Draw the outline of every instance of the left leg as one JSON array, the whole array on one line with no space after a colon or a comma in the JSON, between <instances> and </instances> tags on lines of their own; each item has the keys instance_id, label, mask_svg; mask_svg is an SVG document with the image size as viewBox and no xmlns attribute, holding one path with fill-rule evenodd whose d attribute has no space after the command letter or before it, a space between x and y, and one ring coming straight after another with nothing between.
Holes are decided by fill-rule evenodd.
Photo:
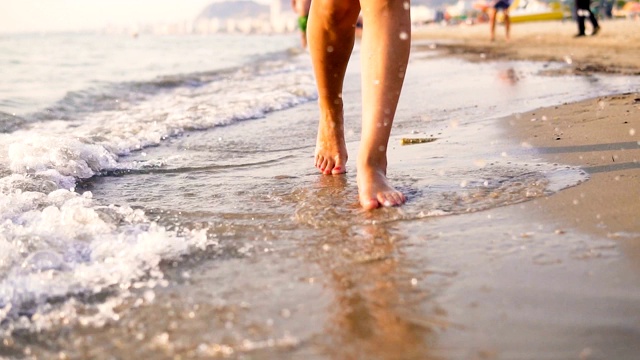
<instances>
[{"instance_id":1,"label":"left leg","mask_svg":"<svg viewBox=\"0 0 640 360\"><path fill-rule=\"evenodd\" d=\"M505 8L503 11L504 19L504 23L506 31L506 39L509 40L510 38L510 19L509 15L508 8Z\"/></svg>"},{"instance_id":2,"label":"left leg","mask_svg":"<svg viewBox=\"0 0 640 360\"><path fill-rule=\"evenodd\" d=\"M395 206L405 202L405 196L389 184L386 177L387 161L387 146L404 78L410 50L410 35L411 31L409 2L394 0L362 0L363 32L361 51L362 69L362 136L357 163L357 178L360 204L366 209L372 209L381 206Z\"/></svg>"}]
</instances>

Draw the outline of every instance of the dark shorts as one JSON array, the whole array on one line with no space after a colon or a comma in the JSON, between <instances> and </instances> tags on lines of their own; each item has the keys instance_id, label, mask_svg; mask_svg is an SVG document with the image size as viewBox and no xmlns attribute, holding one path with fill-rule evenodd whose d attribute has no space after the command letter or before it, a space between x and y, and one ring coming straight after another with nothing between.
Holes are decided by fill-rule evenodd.
<instances>
[{"instance_id":1,"label":"dark shorts","mask_svg":"<svg viewBox=\"0 0 640 360\"><path fill-rule=\"evenodd\" d=\"M508 9L510 5L511 5L509 1L505 0L499 0L493 5L494 9L499 10L503 10Z\"/></svg>"}]
</instances>

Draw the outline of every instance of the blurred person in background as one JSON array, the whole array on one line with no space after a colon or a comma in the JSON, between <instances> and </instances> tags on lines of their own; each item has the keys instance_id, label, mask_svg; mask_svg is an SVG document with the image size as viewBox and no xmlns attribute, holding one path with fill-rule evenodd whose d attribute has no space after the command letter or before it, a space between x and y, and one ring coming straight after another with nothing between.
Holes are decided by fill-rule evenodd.
<instances>
[{"instance_id":1,"label":"blurred person in background","mask_svg":"<svg viewBox=\"0 0 640 360\"><path fill-rule=\"evenodd\" d=\"M510 38L510 21L508 9L511 4L511 0L495 0L491 6L490 21L491 36L490 39L491 41L495 41L495 30L497 18L497 13L502 10L503 16L503 20L505 28L506 34L506 39L509 40Z\"/></svg>"},{"instance_id":2,"label":"blurred person in background","mask_svg":"<svg viewBox=\"0 0 640 360\"><path fill-rule=\"evenodd\" d=\"M300 31L301 37L301 44L303 48L307 48L307 36L306 32L307 28L307 23L309 15L311 4L311 0L291 0L291 5L294 11L298 16L298 26Z\"/></svg>"},{"instance_id":3,"label":"blurred person in background","mask_svg":"<svg viewBox=\"0 0 640 360\"><path fill-rule=\"evenodd\" d=\"M582 37L586 36L585 29L585 19L588 17L592 25L592 31L591 36L596 35L600 29L598 22L596 18L590 8L591 2L590 0L576 0L576 14L579 32L574 37Z\"/></svg>"}]
</instances>

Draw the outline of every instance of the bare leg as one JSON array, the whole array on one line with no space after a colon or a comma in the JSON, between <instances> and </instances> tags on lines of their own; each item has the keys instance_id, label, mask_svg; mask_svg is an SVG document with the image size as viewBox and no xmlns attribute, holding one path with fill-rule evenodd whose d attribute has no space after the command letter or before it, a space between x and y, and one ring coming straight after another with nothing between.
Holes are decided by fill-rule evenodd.
<instances>
[{"instance_id":1,"label":"bare leg","mask_svg":"<svg viewBox=\"0 0 640 360\"><path fill-rule=\"evenodd\" d=\"M503 10L504 20L504 22L506 30L506 39L507 41L510 40L510 19L508 11L508 9L504 9L506 10Z\"/></svg>"},{"instance_id":2,"label":"bare leg","mask_svg":"<svg viewBox=\"0 0 640 360\"><path fill-rule=\"evenodd\" d=\"M495 9L491 9L490 20L490 40L493 41L495 40L495 30L496 24L497 10Z\"/></svg>"},{"instance_id":3,"label":"bare leg","mask_svg":"<svg viewBox=\"0 0 640 360\"><path fill-rule=\"evenodd\" d=\"M411 33L409 2L388 0L362 0L363 29L362 48L362 136L357 164L357 175L360 204L367 210L381 206L395 206L405 202L404 195L389 184L386 177L387 159L387 146L404 78L410 50L410 31Z\"/></svg>"},{"instance_id":4,"label":"bare leg","mask_svg":"<svg viewBox=\"0 0 640 360\"><path fill-rule=\"evenodd\" d=\"M355 36L355 25L360 9L358 0L313 0L308 27L309 50L311 55L318 88L320 115L315 155L315 166L324 174L338 174L346 172L347 151L344 136L343 106L342 97L343 81L350 56L353 48Z\"/></svg>"}]
</instances>

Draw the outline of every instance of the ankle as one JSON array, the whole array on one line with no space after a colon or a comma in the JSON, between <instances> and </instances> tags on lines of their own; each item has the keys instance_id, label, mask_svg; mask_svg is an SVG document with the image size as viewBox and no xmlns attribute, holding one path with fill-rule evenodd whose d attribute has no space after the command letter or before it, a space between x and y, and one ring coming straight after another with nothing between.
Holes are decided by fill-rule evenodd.
<instances>
[{"instance_id":1,"label":"ankle","mask_svg":"<svg viewBox=\"0 0 640 360\"><path fill-rule=\"evenodd\" d=\"M380 156L359 156L357 164L357 169L360 171L379 171L386 175L387 161L386 154Z\"/></svg>"}]
</instances>

